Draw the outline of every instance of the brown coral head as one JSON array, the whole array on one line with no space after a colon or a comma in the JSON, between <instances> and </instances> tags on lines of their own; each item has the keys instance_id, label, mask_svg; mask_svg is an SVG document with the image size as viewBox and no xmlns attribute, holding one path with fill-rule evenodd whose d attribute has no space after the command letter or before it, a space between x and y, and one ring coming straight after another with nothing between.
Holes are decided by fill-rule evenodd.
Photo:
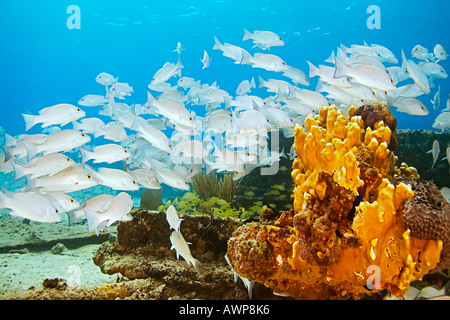
<instances>
[{"instance_id":1,"label":"brown coral head","mask_svg":"<svg viewBox=\"0 0 450 320\"><path fill-rule=\"evenodd\" d=\"M363 105L357 108L355 112L355 116L361 116L366 128L369 127L372 129L375 129L375 124L382 120L390 129L391 131L391 136L389 146L388 145L389 150L394 151L397 149L398 145L396 128L397 126L397 120L391 112L386 104L377 102L373 102L373 104L369 104Z\"/></svg>"}]
</instances>

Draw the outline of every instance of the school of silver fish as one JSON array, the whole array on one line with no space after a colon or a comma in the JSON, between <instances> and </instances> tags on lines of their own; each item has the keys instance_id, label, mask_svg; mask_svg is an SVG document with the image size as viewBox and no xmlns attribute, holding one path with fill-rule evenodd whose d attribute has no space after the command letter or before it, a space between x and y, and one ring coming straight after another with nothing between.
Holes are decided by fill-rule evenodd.
<instances>
[{"instance_id":1,"label":"school of silver fish","mask_svg":"<svg viewBox=\"0 0 450 320\"><path fill-rule=\"evenodd\" d=\"M133 87L104 71L95 78L106 93L86 94L75 104L62 103L42 109L37 115L23 114L26 132L39 124L42 128L41 133L13 137L5 133L0 172L14 172L14 179L3 186L0 195L0 207L9 208L10 215L40 222L60 222L62 213L68 213L70 224L79 219L87 219L88 232L99 232L116 221L126 221L133 218L128 213L133 206L133 199L128 192L142 189L160 189L162 184L176 189L189 190L193 175L202 171L231 172L236 181L255 169L273 165L283 157L294 158L294 152L271 147L270 138L274 132L282 132L285 137L293 137L295 124L302 124L306 116L317 113L321 106L335 105L344 110L379 100L398 111L414 115L428 115L428 108L416 97L436 91L431 102L435 110L440 109L440 87L436 85L436 79L448 77L440 63L448 57L442 45L435 45L433 52L419 45L412 48L410 59L402 50L400 62L390 50L380 45L368 44L346 46L340 45L323 64L316 66L308 61L309 69L308 76L301 70L292 66L274 53L249 52L240 46L221 42L215 36L213 48L238 64L273 72L274 78L266 79L258 75L258 88L268 91L266 98L251 94L257 87L255 79L242 79L235 93L220 89L218 83L208 84L182 74L183 66L181 55L184 50L179 42L176 49L178 59L176 63L166 62L150 79L147 101L130 105L123 102L133 94ZM281 37L270 31L249 31L244 29L243 41L252 40L255 50L277 51L275 47L285 45ZM184 257L188 250L180 233L176 212L169 208L169 223L175 231L171 237L174 248ZM79 203L69 193L87 189L100 185L113 189L115 194L96 195ZM446 106L435 120L433 129L450 130L450 96ZM200 68L209 68L212 60L205 49ZM316 90L307 89L311 78L318 77ZM19 179L26 179L26 187L17 188L15 182ZM86 117L87 109L98 110L98 116ZM433 166L438 148L435 144Z\"/></svg>"}]
</instances>

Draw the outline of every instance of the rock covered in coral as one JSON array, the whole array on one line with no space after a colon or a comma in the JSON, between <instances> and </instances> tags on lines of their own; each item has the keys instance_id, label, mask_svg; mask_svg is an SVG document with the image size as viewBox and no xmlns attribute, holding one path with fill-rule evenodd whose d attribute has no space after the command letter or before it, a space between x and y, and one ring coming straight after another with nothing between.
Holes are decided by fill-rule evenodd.
<instances>
[{"instance_id":1,"label":"rock covered in coral","mask_svg":"<svg viewBox=\"0 0 450 320\"><path fill-rule=\"evenodd\" d=\"M437 265L442 247L442 240L416 239L403 225L400 218L406 200L413 198L414 193L408 185L400 183L396 186L390 182L395 172L394 168L395 158L388 146L391 140L391 130L382 120L366 125L362 117L355 115L355 108L350 108L348 118L333 106L321 108L319 115L315 117L309 116L305 121L305 131L298 125L295 130L295 149L298 156L294 161L292 175L296 187L293 192L294 210L280 213L275 217L269 213L263 223L247 225L236 230L229 242L227 254L236 272L245 277L300 299L357 298L386 288L399 296L403 295L413 280L420 279ZM365 114L365 119L371 119L370 114Z\"/></svg>"},{"instance_id":2,"label":"rock covered in coral","mask_svg":"<svg viewBox=\"0 0 450 320\"><path fill-rule=\"evenodd\" d=\"M412 236L419 239L432 240L443 240L443 249L441 253L439 263L433 271L440 271L449 266L450 266L450 205L442 195L440 191L433 182L421 179L398 177L396 181L410 184L415 196L405 203L402 216L402 222L404 226L410 230Z\"/></svg>"},{"instance_id":3,"label":"rock covered in coral","mask_svg":"<svg viewBox=\"0 0 450 320\"><path fill-rule=\"evenodd\" d=\"M382 120L386 126L390 128L391 134L390 140L388 146L389 150L394 151L398 148L397 129L397 120L386 105L375 101L373 104L367 105L362 105L356 109L354 115L361 116L364 123L365 129L368 127L375 129L375 124Z\"/></svg>"},{"instance_id":4,"label":"rock covered in coral","mask_svg":"<svg viewBox=\"0 0 450 320\"><path fill-rule=\"evenodd\" d=\"M167 222L164 212L149 211L135 208L131 213L134 220L120 223L117 232L117 242L112 243L106 242L97 250L93 260L103 273L110 274L120 273L129 280L116 285L122 287L125 293L118 296L119 298L144 299L247 299L247 291L242 283L235 284L233 280L233 274L224 257L227 246L227 240L242 222L231 218L224 219L202 215L191 216L186 214L182 216L181 232L187 241L191 243L190 248L192 255L200 261L200 275L181 258L177 261L175 251L170 251L171 245L169 238L172 231ZM116 288L105 285L105 291L116 297ZM265 295L272 296L271 291L266 290ZM143 297L137 296L138 291ZM155 293L158 288L162 289Z\"/></svg>"}]
</instances>

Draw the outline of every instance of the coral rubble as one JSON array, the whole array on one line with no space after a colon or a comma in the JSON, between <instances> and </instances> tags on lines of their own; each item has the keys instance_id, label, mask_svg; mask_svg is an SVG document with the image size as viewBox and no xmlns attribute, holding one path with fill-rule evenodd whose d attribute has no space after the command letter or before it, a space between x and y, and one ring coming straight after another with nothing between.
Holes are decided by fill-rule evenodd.
<instances>
[{"instance_id":1,"label":"coral rubble","mask_svg":"<svg viewBox=\"0 0 450 320\"><path fill-rule=\"evenodd\" d=\"M383 104L375 103L360 109L350 108L348 117L334 106L321 108L319 115L306 117L304 128L295 126L295 150L298 156L293 163L292 177L296 186L292 195L294 201L293 210L277 213L261 212L262 222L247 224L237 229L229 241L227 254L235 271L242 276L299 299L360 298L386 288L399 297L404 294L412 281L420 279L438 264L444 240L439 237L421 239L402 223L402 214L407 200L414 198L414 193L409 184L393 183L393 178L401 171L394 166L396 159L392 151L395 147L392 139L396 121Z\"/></svg>"}]
</instances>

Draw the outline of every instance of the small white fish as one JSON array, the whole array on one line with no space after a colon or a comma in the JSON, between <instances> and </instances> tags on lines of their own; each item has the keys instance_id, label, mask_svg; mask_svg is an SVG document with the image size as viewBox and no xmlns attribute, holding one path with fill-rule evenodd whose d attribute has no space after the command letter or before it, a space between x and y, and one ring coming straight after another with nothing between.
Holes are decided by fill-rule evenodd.
<instances>
[{"instance_id":1,"label":"small white fish","mask_svg":"<svg viewBox=\"0 0 450 320\"><path fill-rule=\"evenodd\" d=\"M388 106L393 106L397 108L397 111L407 113L413 115L420 115L422 116L430 114L428 110L425 106L421 101L415 98L405 97L407 98L401 98L397 100L391 101L389 97L388 100Z\"/></svg>"},{"instance_id":2,"label":"small white fish","mask_svg":"<svg viewBox=\"0 0 450 320\"><path fill-rule=\"evenodd\" d=\"M390 50L385 47L379 45L373 44L370 46L374 49L378 56L377 58L382 61L385 62L396 64L398 63L398 59L395 56Z\"/></svg>"},{"instance_id":3,"label":"small white fish","mask_svg":"<svg viewBox=\"0 0 450 320\"><path fill-rule=\"evenodd\" d=\"M186 49L182 48L182 45L179 41L177 44L177 48L171 52L177 52L179 56L181 53L181 51L185 50Z\"/></svg>"},{"instance_id":4,"label":"small white fish","mask_svg":"<svg viewBox=\"0 0 450 320\"><path fill-rule=\"evenodd\" d=\"M445 50L442 45L438 44L436 44L434 48L434 54L437 59L439 59L435 62L437 62L441 60L446 60L447 58L447 54Z\"/></svg>"},{"instance_id":5,"label":"small white fish","mask_svg":"<svg viewBox=\"0 0 450 320\"><path fill-rule=\"evenodd\" d=\"M118 78L119 77L115 78L110 74L103 72L97 76L95 80L97 82L106 86L112 85L118 82Z\"/></svg>"},{"instance_id":6,"label":"small white fish","mask_svg":"<svg viewBox=\"0 0 450 320\"><path fill-rule=\"evenodd\" d=\"M211 61L207 52L206 51L205 49L204 52L203 59L200 59L203 64L202 70L203 69L208 68L210 64L210 60Z\"/></svg>"},{"instance_id":7,"label":"small white fish","mask_svg":"<svg viewBox=\"0 0 450 320\"><path fill-rule=\"evenodd\" d=\"M263 50L268 49L272 46L284 46L284 42L281 37L274 33L270 31L263 31L257 30L252 33L247 30L244 27L244 35L242 40L245 41L251 39L252 39L254 44Z\"/></svg>"},{"instance_id":8,"label":"small white fish","mask_svg":"<svg viewBox=\"0 0 450 320\"><path fill-rule=\"evenodd\" d=\"M150 85L154 86L162 83L165 82L171 78L175 76L177 76L181 77L181 69L182 65L181 65L180 61L176 64L175 64L168 62L164 64L162 68L157 71L152 78Z\"/></svg>"},{"instance_id":9,"label":"small white fish","mask_svg":"<svg viewBox=\"0 0 450 320\"><path fill-rule=\"evenodd\" d=\"M200 275L200 269L199 271L200 262L192 256L188 244L181 233L178 235L177 231L173 231L170 236L170 240L172 245L170 249L171 250L176 249L176 255L178 260L180 255L183 259L189 264L187 265L192 265L198 274Z\"/></svg>"},{"instance_id":10,"label":"small white fish","mask_svg":"<svg viewBox=\"0 0 450 320\"><path fill-rule=\"evenodd\" d=\"M51 192L55 191L70 192L77 191L89 188L98 184L100 182L87 171L82 168L81 165L75 165L67 168L61 171L54 175L50 176L41 177L34 179L28 179L27 186L27 190L39 188L43 192Z\"/></svg>"},{"instance_id":11,"label":"small white fish","mask_svg":"<svg viewBox=\"0 0 450 320\"><path fill-rule=\"evenodd\" d=\"M92 139L87 135L74 129L67 129L52 134L48 136L43 143L35 145L33 144L24 143L27 149L28 160L30 160L38 154L42 152L44 156L51 153L63 152L68 151L81 146L89 142Z\"/></svg>"},{"instance_id":12,"label":"small white fish","mask_svg":"<svg viewBox=\"0 0 450 320\"><path fill-rule=\"evenodd\" d=\"M17 162L12 164L15 171L15 179L18 179L24 176L29 175L29 179L34 179L40 177L48 175L53 175L75 164L76 162L67 156L59 153L50 153L52 154L45 155L38 157L34 158L30 163L26 164L20 164Z\"/></svg>"},{"instance_id":13,"label":"small white fish","mask_svg":"<svg viewBox=\"0 0 450 320\"><path fill-rule=\"evenodd\" d=\"M440 150L440 146L438 141L436 140L433 141L432 149L427 152L427 153L431 153L433 158L433 162L431 168L432 170L439 156Z\"/></svg>"},{"instance_id":14,"label":"small white fish","mask_svg":"<svg viewBox=\"0 0 450 320\"><path fill-rule=\"evenodd\" d=\"M260 111L254 110L245 110L237 115L233 113L233 121L232 126L236 133L239 127L240 132L248 131L253 133L267 131L271 127L270 122Z\"/></svg>"},{"instance_id":15,"label":"small white fish","mask_svg":"<svg viewBox=\"0 0 450 320\"><path fill-rule=\"evenodd\" d=\"M181 238L180 228L181 222L184 219L180 219L176 210L174 206L172 205L170 205L166 211L166 219L169 224L170 228L170 229L174 229L177 233L178 234L178 238Z\"/></svg>"},{"instance_id":16,"label":"small white fish","mask_svg":"<svg viewBox=\"0 0 450 320\"><path fill-rule=\"evenodd\" d=\"M414 81L421 90L427 94L431 93L430 92L430 86L429 81L426 75L423 71L414 61L406 59L406 57L402 49L402 68L406 69L411 79L415 80Z\"/></svg>"},{"instance_id":17,"label":"small white fish","mask_svg":"<svg viewBox=\"0 0 450 320\"><path fill-rule=\"evenodd\" d=\"M139 117L136 117L135 122L131 128L133 130L137 131L137 136L145 139L155 147L163 151L170 153L171 147L170 141L165 134L161 131L151 126L146 124L145 120Z\"/></svg>"},{"instance_id":18,"label":"small white fish","mask_svg":"<svg viewBox=\"0 0 450 320\"><path fill-rule=\"evenodd\" d=\"M281 72L288 71L289 67L281 58L275 55L271 54L254 53L256 54L254 56L249 58L248 64L251 64L253 68L260 68L264 69L268 71Z\"/></svg>"},{"instance_id":19,"label":"small white fish","mask_svg":"<svg viewBox=\"0 0 450 320\"><path fill-rule=\"evenodd\" d=\"M105 124L101 119L94 117L92 118L84 118L79 121L81 122L77 122L75 121L71 124L73 124L73 129L79 131L80 131L86 134L94 134L96 126L98 128L102 128Z\"/></svg>"},{"instance_id":20,"label":"small white fish","mask_svg":"<svg viewBox=\"0 0 450 320\"><path fill-rule=\"evenodd\" d=\"M118 190L131 191L140 190L138 185L131 175L126 172L122 170L110 168L102 167L96 171L86 166L91 174L99 181L99 184L112 188L114 190Z\"/></svg>"},{"instance_id":21,"label":"small white fish","mask_svg":"<svg viewBox=\"0 0 450 320\"><path fill-rule=\"evenodd\" d=\"M96 212L99 212L106 208L107 204L115 198L115 195L109 194L101 194L88 199L83 203L82 208L68 213L69 226L76 222L79 217L86 217L85 209Z\"/></svg>"},{"instance_id":22,"label":"small white fish","mask_svg":"<svg viewBox=\"0 0 450 320\"><path fill-rule=\"evenodd\" d=\"M351 83L347 77L338 78L334 78L334 73L335 71L333 67L321 65L319 68L312 64L311 62L307 61L308 64L310 69L309 73L309 77L312 78L318 76L319 76L322 81L336 87L343 88L347 88L351 87Z\"/></svg>"},{"instance_id":23,"label":"small white fish","mask_svg":"<svg viewBox=\"0 0 450 320\"><path fill-rule=\"evenodd\" d=\"M42 123L42 128L47 127L53 125L64 125L77 120L85 116L86 115L84 111L73 105L64 103L62 104L58 104L50 107L44 108L39 111L39 115L22 114L24 118L26 126L26 131L38 123Z\"/></svg>"},{"instance_id":24,"label":"small white fish","mask_svg":"<svg viewBox=\"0 0 450 320\"><path fill-rule=\"evenodd\" d=\"M277 95L275 99L280 100L285 100L288 96L291 89L290 90L291 86L288 82L282 80L274 79L270 79L266 81L260 76L258 78L259 84L258 88L263 88L263 87L267 88L267 91L270 92L276 93Z\"/></svg>"},{"instance_id":25,"label":"small white fish","mask_svg":"<svg viewBox=\"0 0 450 320\"><path fill-rule=\"evenodd\" d=\"M239 96L245 95L251 91L251 89L256 87L255 81L253 77L252 77L251 81L245 80L242 81L238 86L237 91L236 89L236 94Z\"/></svg>"},{"instance_id":26,"label":"small white fish","mask_svg":"<svg viewBox=\"0 0 450 320\"><path fill-rule=\"evenodd\" d=\"M125 99L122 97L126 96L130 96L133 91L133 88L126 83L122 83L116 82L118 83L113 84L110 90L110 93L112 97L116 97L120 99Z\"/></svg>"},{"instance_id":27,"label":"small white fish","mask_svg":"<svg viewBox=\"0 0 450 320\"><path fill-rule=\"evenodd\" d=\"M300 89L296 87L293 87L289 94L288 99L298 99L314 111L319 111L322 106L329 106L330 104L326 98L321 94L318 92L310 90L304 89Z\"/></svg>"},{"instance_id":28,"label":"small white fish","mask_svg":"<svg viewBox=\"0 0 450 320\"><path fill-rule=\"evenodd\" d=\"M440 86L438 86L438 88L434 96L433 100L429 100L432 102L433 106L433 107L434 110L438 110L440 106Z\"/></svg>"},{"instance_id":29,"label":"small white fish","mask_svg":"<svg viewBox=\"0 0 450 320\"><path fill-rule=\"evenodd\" d=\"M148 92L147 94L148 100L146 104L147 105L156 109L158 114L165 116L173 122L187 127L193 128L195 124L194 120L190 112L186 108L183 103L178 102L170 99L167 99L163 101L159 101L159 99L155 98Z\"/></svg>"},{"instance_id":30,"label":"small white fish","mask_svg":"<svg viewBox=\"0 0 450 320\"><path fill-rule=\"evenodd\" d=\"M195 79L193 78L186 77L182 77L177 81L177 85L185 89L189 89L194 87L201 86L200 81L201 80L195 81ZM170 91L165 91L168 92ZM176 90L175 92L177 92Z\"/></svg>"},{"instance_id":31,"label":"small white fish","mask_svg":"<svg viewBox=\"0 0 450 320\"><path fill-rule=\"evenodd\" d=\"M310 84L309 80L306 76L304 72L297 68L293 67L288 67L288 69L287 70L283 72L283 76L285 76L291 79L296 85L300 84L305 86L309 86Z\"/></svg>"},{"instance_id":32,"label":"small white fish","mask_svg":"<svg viewBox=\"0 0 450 320\"><path fill-rule=\"evenodd\" d=\"M445 130L449 130L450 128L450 112L448 111L446 111L441 113L436 117L432 126L435 129L439 129L443 131Z\"/></svg>"},{"instance_id":33,"label":"small white fish","mask_svg":"<svg viewBox=\"0 0 450 320\"><path fill-rule=\"evenodd\" d=\"M130 157L131 153L127 150L121 146L116 144L106 144L104 145L96 146L92 152L82 149L80 151L82 159L82 164L92 159L94 163L103 163L101 162L112 163L124 160Z\"/></svg>"},{"instance_id":34,"label":"small white fish","mask_svg":"<svg viewBox=\"0 0 450 320\"><path fill-rule=\"evenodd\" d=\"M108 123L103 126L96 125L94 128L94 137L96 138L101 136L105 139L110 140L115 142L119 142L127 140L129 138L126 131L123 127L123 126L114 122L109 122L111 123Z\"/></svg>"},{"instance_id":35,"label":"small white fish","mask_svg":"<svg viewBox=\"0 0 450 320\"><path fill-rule=\"evenodd\" d=\"M251 57L251 55L244 49L238 46L233 45L226 43L222 45L216 37L214 37L215 41L215 43L213 47L213 50L218 50L222 51L224 56L232 59L235 60L234 64L248 64Z\"/></svg>"},{"instance_id":36,"label":"small white fish","mask_svg":"<svg viewBox=\"0 0 450 320\"><path fill-rule=\"evenodd\" d=\"M43 195L50 200L57 210L59 214L66 212L68 212L76 209L80 207L80 203L77 201L72 197L63 192L50 192L52 193L47 193Z\"/></svg>"},{"instance_id":37,"label":"small white fish","mask_svg":"<svg viewBox=\"0 0 450 320\"><path fill-rule=\"evenodd\" d=\"M115 197L110 201L103 205L100 211L93 211L85 207L84 209L86 216L88 228L88 232L93 232L95 229L97 236L104 227L108 227L117 221L129 221L133 218L128 214L133 207L134 203L133 199L130 195L125 192L121 192Z\"/></svg>"},{"instance_id":38,"label":"small white fish","mask_svg":"<svg viewBox=\"0 0 450 320\"><path fill-rule=\"evenodd\" d=\"M78 102L79 105L91 107L103 105L107 103L108 103L108 101L104 96L100 95L98 95L88 94L80 99Z\"/></svg>"},{"instance_id":39,"label":"small white fish","mask_svg":"<svg viewBox=\"0 0 450 320\"><path fill-rule=\"evenodd\" d=\"M429 53L427 48L424 47L420 45L415 45L411 52L411 53L414 57L420 60L425 60L427 61L433 58L433 53Z\"/></svg>"},{"instance_id":40,"label":"small white fish","mask_svg":"<svg viewBox=\"0 0 450 320\"><path fill-rule=\"evenodd\" d=\"M346 77L350 77L356 82L362 85L372 88L384 91L392 91L396 88L392 80L386 70L384 70L372 65L367 65L359 64L352 67L347 65L340 59L336 57L336 62L335 69L334 78Z\"/></svg>"},{"instance_id":41,"label":"small white fish","mask_svg":"<svg viewBox=\"0 0 450 320\"><path fill-rule=\"evenodd\" d=\"M158 180L162 183L163 183L173 188L184 190L189 190L190 188L189 184L184 180L187 179L177 172L173 170L167 169L169 168L163 169L159 169L161 168L155 170L156 175L158 176Z\"/></svg>"},{"instance_id":42,"label":"small white fish","mask_svg":"<svg viewBox=\"0 0 450 320\"><path fill-rule=\"evenodd\" d=\"M44 196L29 192L23 193L24 192L13 193L10 197L0 191L0 206L3 208L8 208L12 210L9 214L14 217L20 217L34 221L47 223L52 222L57 222L61 221L61 216L51 201Z\"/></svg>"},{"instance_id":43,"label":"small white fish","mask_svg":"<svg viewBox=\"0 0 450 320\"><path fill-rule=\"evenodd\" d=\"M134 179L138 184L148 189L161 189L161 187L155 173L148 169L144 168L136 168L134 169L126 171L134 178Z\"/></svg>"},{"instance_id":44,"label":"small white fish","mask_svg":"<svg viewBox=\"0 0 450 320\"><path fill-rule=\"evenodd\" d=\"M428 77L441 78L445 78L449 77L445 70L442 66L434 62L423 62L419 64L419 66L422 70Z\"/></svg>"}]
</instances>

